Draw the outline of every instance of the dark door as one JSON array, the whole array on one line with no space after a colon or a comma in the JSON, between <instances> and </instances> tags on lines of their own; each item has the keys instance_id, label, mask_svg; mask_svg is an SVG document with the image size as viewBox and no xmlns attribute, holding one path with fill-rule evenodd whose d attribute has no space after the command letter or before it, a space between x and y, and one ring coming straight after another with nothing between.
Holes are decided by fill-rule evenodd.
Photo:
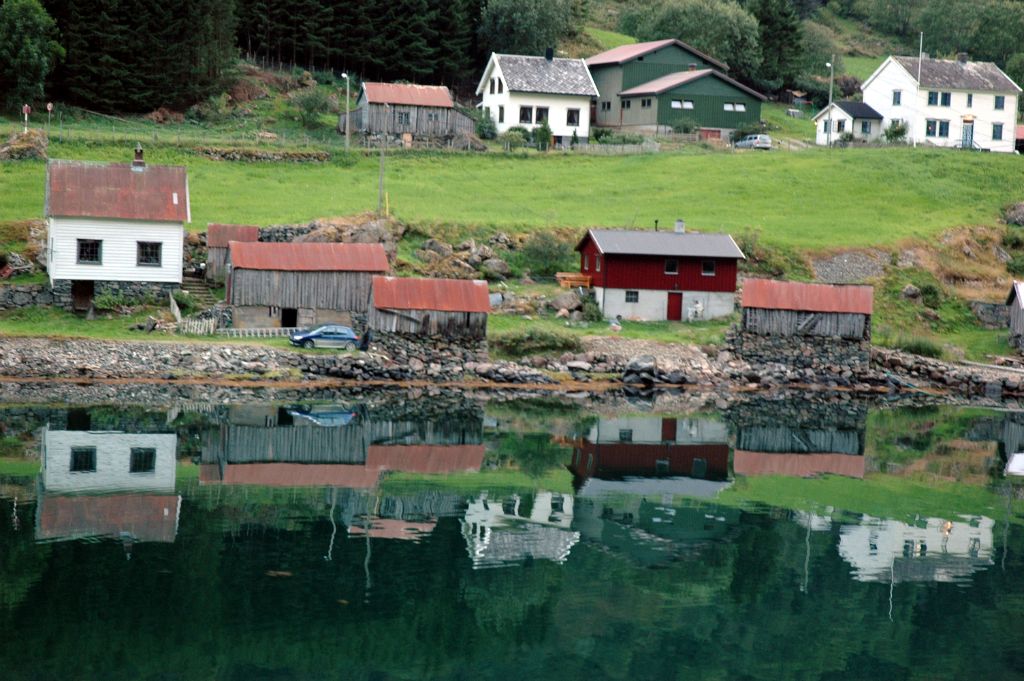
<instances>
[{"instance_id":1,"label":"dark door","mask_svg":"<svg viewBox=\"0 0 1024 681\"><path fill-rule=\"evenodd\" d=\"M678 321L682 319L682 292L668 292L667 319L671 321Z\"/></svg>"},{"instance_id":2,"label":"dark door","mask_svg":"<svg viewBox=\"0 0 1024 681\"><path fill-rule=\"evenodd\" d=\"M677 419L673 418L663 418L661 422L661 438L662 442L675 442L677 435Z\"/></svg>"},{"instance_id":3,"label":"dark door","mask_svg":"<svg viewBox=\"0 0 1024 681\"><path fill-rule=\"evenodd\" d=\"M297 309L293 308L281 308L281 327L286 328L292 328L297 326L297 317L298 319Z\"/></svg>"},{"instance_id":4,"label":"dark door","mask_svg":"<svg viewBox=\"0 0 1024 681\"><path fill-rule=\"evenodd\" d=\"M962 134L962 146L965 148L973 148L973 142L974 125L973 121L966 121L963 123Z\"/></svg>"},{"instance_id":5,"label":"dark door","mask_svg":"<svg viewBox=\"0 0 1024 681\"><path fill-rule=\"evenodd\" d=\"M73 307L74 311L87 311L91 306L94 293L94 281L73 281L71 290Z\"/></svg>"}]
</instances>

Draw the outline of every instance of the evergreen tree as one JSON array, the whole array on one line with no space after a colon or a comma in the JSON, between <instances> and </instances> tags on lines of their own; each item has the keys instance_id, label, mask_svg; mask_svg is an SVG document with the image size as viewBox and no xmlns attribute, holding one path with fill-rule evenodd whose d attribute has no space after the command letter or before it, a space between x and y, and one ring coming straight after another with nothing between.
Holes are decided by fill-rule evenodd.
<instances>
[{"instance_id":1,"label":"evergreen tree","mask_svg":"<svg viewBox=\"0 0 1024 681\"><path fill-rule=\"evenodd\" d=\"M7 109L18 109L21 104L38 102L43 98L45 81L58 59L64 56L64 50L57 41L58 34L55 22L37 0L5 0L0 8L0 89Z\"/></svg>"},{"instance_id":2,"label":"evergreen tree","mask_svg":"<svg viewBox=\"0 0 1024 681\"><path fill-rule=\"evenodd\" d=\"M762 56L762 61L758 71L759 81L767 88L777 90L794 83L798 73L802 50L801 24L790 0L755 0L751 9L759 24L759 33Z\"/></svg>"}]
</instances>

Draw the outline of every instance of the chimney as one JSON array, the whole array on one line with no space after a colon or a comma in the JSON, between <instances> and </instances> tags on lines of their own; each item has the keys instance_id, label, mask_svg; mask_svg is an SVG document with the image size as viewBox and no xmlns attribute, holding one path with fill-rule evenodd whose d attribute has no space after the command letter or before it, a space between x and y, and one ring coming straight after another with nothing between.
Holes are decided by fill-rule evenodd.
<instances>
[{"instance_id":1,"label":"chimney","mask_svg":"<svg viewBox=\"0 0 1024 681\"><path fill-rule=\"evenodd\" d=\"M132 162L132 170L142 172L145 168L144 153L140 143L137 143L134 153L134 159Z\"/></svg>"},{"instance_id":2,"label":"chimney","mask_svg":"<svg viewBox=\"0 0 1024 681\"><path fill-rule=\"evenodd\" d=\"M696 71L697 69L697 64L695 63L689 63L688 68L689 71Z\"/></svg>"},{"instance_id":3,"label":"chimney","mask_svg":"<svg viewBox=\"0 0 1024 681\"><path fill-rule=\"evenodd\" d=\"M554 52L554 47L548 47L545 52L545 59L549 62L553 62Z\"/></svg>"},{"instance_id":4,"label":"chimney","mask_svg":"<svg viewBox=\"0 0 1024 681\"><path fill-rule=\"evenodd\" d=\"M675 220L675 233L682 234L686 232L685 221L681 218Z\"/></svg>"},{"instance_id":5,"label":"chimney","mask_svg":"<svg viewBox=\"0 0 1024 681\"><path fill-rule=\"evenodd\" d=\"M966 64L969 59L968 53L964 52L958 52L957 55L957 61L961 64Z\"/></svg>"}]
</instances>

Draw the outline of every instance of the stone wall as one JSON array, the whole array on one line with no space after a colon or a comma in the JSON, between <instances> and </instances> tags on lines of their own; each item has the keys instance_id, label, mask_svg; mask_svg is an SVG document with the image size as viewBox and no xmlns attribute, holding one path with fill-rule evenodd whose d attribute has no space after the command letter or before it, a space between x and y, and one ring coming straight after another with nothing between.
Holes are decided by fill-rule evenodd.
<instances>
[{"instance_id":1,"label":"stone wall","mask_svg":"<svg viewBox=\"0 0 1024 681\"><path fill-rule=\"evenodd\" d=\"M796 336L780 336L762 335L733 330L727 334L726 343L735 355L754 366L780 364L793 369L810 370L817 375L834 374L862 374L870 368L870 341L853 341L836 338Z\"/></svg>"},{"instance_id":2,"label":"stone wall","mask_svg":"<svg viewBox=\"0 0 1024 681\"><path fill-rule=\"evenodd\" d=\"M313 225L274 225L266 227L261 227L259 231L259 242L292 242L296 237L308 234L313 230Z\"/></svg>"},{"instance_id":3,"label":"stone wall","mask_svg":"<svg viewBox=\"0 0 1024 681\"><path fill-rule=\"evenodd\" d=\"M181 288L180 284L171 282L108 281L94 281L94 297L107 293L131 300L143 300L148 297L159 304L163 304L167 300L170 293ZM55 280L52 288L53 303L57 306L68 310L72 309L72 280Z\"/></svg>"},{"instance_id":4,"label":"stone wall","mask_svg":"<svg viewBox=\"0 0 1024 681\"><path fill-rule=\"evenodd\" d=\"M35 306L48 306L53 304L54 296L48 285L44 284L25 285L8 284L0 286L0 309L11 309Z\"/></svg>"}]
</instances>

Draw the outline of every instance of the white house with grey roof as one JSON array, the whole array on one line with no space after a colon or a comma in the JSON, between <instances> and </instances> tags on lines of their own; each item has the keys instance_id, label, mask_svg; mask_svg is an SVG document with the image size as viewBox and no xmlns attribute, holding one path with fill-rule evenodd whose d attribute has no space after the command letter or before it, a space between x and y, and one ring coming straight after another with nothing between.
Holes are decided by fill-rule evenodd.
<instances>
[{"instance_id":1,"label":"white house with grey roof","mask_svg":"<svg viewBox=\"0 0 1024 681\"><path fill-rule=\"evenodd\" d=\"M812 118L816 128L816 144L823 146L840 142L844 135L851 134L854 142L866 143L877 141L883 132L882 126L883 116L864 102L848 101L837 101L826 107Z\"/></svg>"},{"instance_id":2,"label":"white house with grey roof","mask_svg":"<svg viewBox=\"0 0 1024 681\"><path fill-rule=\"evenodd\" d=\"M580 254L581 275L585 275L605 317L650 321L693 321L727 316L734 311L738 264L745 256L729 234L687 232L681 219L673 231L606 229L590 229L575 248Z\"/></svg>"},{"instance_id":3,"label":"white house with grey roof","mask_svg":"<svg viewBox=\"0 0 1024 681\"><path fill-rule=\"evenodd\" d=\"M883 129L898 121L906 123L908 128L908 141L935 146L980 149L1013 153L1018 99L1021 88L993 63L969 61L963 53L954 60L891 56L862 84L863 101L883 116Z\"/></svg>"},{"instance_id":4,"label":"white house with grey roof","mask_svg":"<svg viewBox=\"0 0 1024 681\"><path fill-rule=\"evenodd\" d=\"M482 98L482 111L494 120L499 134L518 126L532 130L546 120L551 129L555 144L568 144L575 132L578 142L586 142L589 137L591 99L598 96L598 91L585 62L580 59L554 58L550 50L545 57L497 54L492 53L475 93Z\"/></svg>"}]
</instances>

